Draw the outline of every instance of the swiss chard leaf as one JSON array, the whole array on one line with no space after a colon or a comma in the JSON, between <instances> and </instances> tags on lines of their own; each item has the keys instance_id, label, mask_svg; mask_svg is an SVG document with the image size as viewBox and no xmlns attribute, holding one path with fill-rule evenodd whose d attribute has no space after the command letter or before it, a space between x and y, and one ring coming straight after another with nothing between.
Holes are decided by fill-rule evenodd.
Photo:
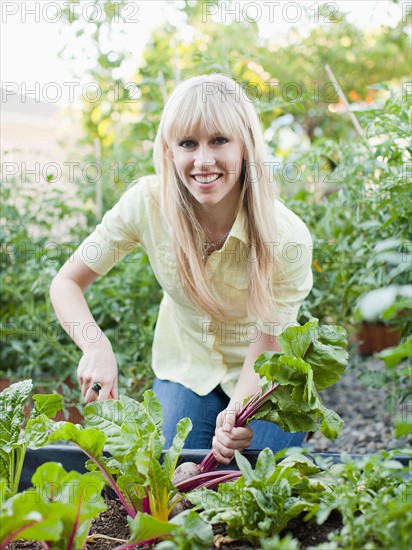
<instances>
[{"instance_id":1,"label":"swiss chard leaf","mask_svg":"<svg viewBox=\"0 0 412 550\"><path fill-rule=\"evenodd\" d=\"M146 496L146 486L148 482L147 478L143 476L137 479L135 476L121 475L116 478L116 484L119 489L123 494L126 501L129 505L131 509L138 510L142 509L142 504L143 500Z\"/></svg>"},{"instance_id":2,"label":"swiss chard leaf","mask_svg":"<svg viewBox=\"0 0 412 550\"><path fill-rule=\"evenodd\" d=\"M311 320L303 326L291 326L284 330L278 337L278 342L281 347L284 354L300 358L304 358L316 337L318 328L317 320Z\"/></svg>"},{"instance_id":3,"label":"swiss chard leaf","mask_svg":"<svg viewBox=\"0 0 412 550\"><path fill-rule=\"evenodd\" d=\"M149 475L150 486L148 492L150 507L150 511L152 515L163 521L167 521L171 507L169 505L169 498L170 480L162 467L157 460L153 459L151 463Z\"/></svg>"},{"instance_id":4,"label":"swiss chard leaf","mask_svg":"<svg viewBox=\"0 0 412 550\"><path fill-rule=\"evenodd\" d=\"M139 511L134 519L128 518L128 522L131 534L129 539L126 544L127 549L131 543L140 543L144 541L151 541L155 539L171 533L177 528L177 524L170 522L161 520L151 515L140 512Z\"/></svg>"},{"instance_id":5,"label":"swiss chard leaf","mask_svg":"<svg viewBox=\"0 0 412 550\"><path fill-rule=\"evenodd\" d=\"M176 427L176 434L170 447L166 452L164 457L163 464L166 476L170 479L172 478L176 465L181 453L186 439L188 435L192 428L192 421L188 418L182 418L178 423Z\"/></svg>"},{"instance_id":6,"label":"swiss chard leaf","mask_svg":"<svg viewBox=\"0 0 412 550\"><path fill-rule=\"evenodd\" d=\"M11 466L9 463L9 453L0 449L0 479L5 481L7 488L8 486L8 491L12 492L11 491L11 487L13 483L11 477L10 479Z\"/></svg>"},{"instance_id":7,"label":"swiss chard leaf","mask_svg":"<svg viewBox=\"0 0 412 550\"><path fill-rule=\"evenodd\" d=\"M341 377L347 365L348 358L348 354L341 343L343 338L338 329L342 329L342 327L336 327L336 333L340 339L335 338L335 333L324 330L322 326L319 333L319 339L314 341L312 346L305 356L305 360L310 364L313 370L314 381L318 391L322 390L337 382ZM345 345L347 345L346 336L345 338Z\"/></svg>"},{"instance_id":8,"label":"swiss chard leaf","mask_svg":"<svg viewBox=\"0 0 412 550\"><path fill-rule=\"evenodd\" d=\"M145 390L143 397L143 405L155 426L160 431L163 425L163 420L162 407L155 394L153 390Z\"/></svg>"},{"instance_id":9,"label":"swiss chard leaf","mask_svg":"<svg viewBox=\"0 0 412 550\"><path fill-rule=\"evenodd\" d=\"M64 510L61 519L63 527L59 540L69 550L83 548L89 531L92 519L107 508L101 495L105 480L99 472L81 474L75 471L68 472L58 463L46 463L39 467L33 476L32 482L35 487L42 492L42 497L45 502L63 504Z\"/></svg>"},{"instance_id":10,"label":"swiss chard leaf","mask_svg":"<svg viewBox=\"0 0 412 550\"><path fill-rule=\"evenodd\" d=\"M55 431L49 435L48 442L51 443L63 440L72 442L79 446L90 458L94 458L98 461L100 460L106 440L106 436L99 430L95 428L85 428L73 424L69 422L61 422Z\"/></svg>"},{"instance_id":11,"label":"swiss chard leaf","mask_svg":"<svg viewBox=\"0 0 412 550\"><path fill-rule=\"evenodd\" d=\"M54 433L65 422L55 422L44 414L40 414L34 418L30 419L27 424L25 432L25 438L28 445L32 448L38 448L48 443L50 435Z\"/></svg>"},{"instance_id":12,"label":"swiss chard leaf","mask_svg":"<svg viewBox=\"0 0 412 550\"><path fill-rule=\"evenodd\" d=\"M0 512L0 545L3 549L9 542L15 539L58 541L59 545L69 550L83 548L93 518L106 509L101 493L105 481L99 474L91 473L81 474L74 471L67 473L59 463L48 462L38 468L32 478L33 488L14 496L3 502Z\"/></svg>"},{"instance_id":13,"label":"swiss chard leaf","mask_svg":"<svg viewBox=\"0 0 412 550\"><path fill-rule=\"evenodd\" d=\"M58 412L64 408L63 399L61 395L57 394L50 394L46 395L42 394L36 394L33 396L34 406L31 412L30 417L32 420L42 414L43 414L50 419L54 417Z\"/></svg>"},{"instance_id":14,"label":"swiss chard leaf","mask_svg":"<svg viewBox=\"0 0 412 550\"><path fill-rule=\"evenodd\" d=\"M149 451L158 458L161 453L164 441L158 427L160 425L159 414L161 414L161 408L154 395L151 395L149 390L149 397L145 396L145 400L142 404L135 400L122 395L119 400L110 400L90 403L84 407L85 422L87 426L98 428L107 438L105 449L120 462L133 462L133 458L138 452Z\"/></svg>"},{"instance_id":15,"label":"swiss chard leaf","mask_svg":"<svg viewBox=\"0 0 412 550\"><path fill-rule=\"evenodd\" d=\"M11 385L0 394L0 476L7 480L7 492L9 496L17 492L26 451L28 444L35 441L38 445L43 444L47 439L44 434L40 435L41 429L45 424L46 420L51 423L50 418L63 408L62 397L54 394L48 395L34 395L34 407L31 412L30 420L24 428L25 419L24 408L32 387L32 380L26 380Z\"/></svg>"},{"instance_id":16,"label":"swiss chard leaf","mask_svg":"<svg viewBox=\"0 0 412 550\"><path fill-rule=\"evenodd\" d=\"M32 380L25 380L17 383L12 384L0 393L0 448L5 452L10 452L14 444L18 442L20 435L20 430L25 420L24 407L32 389Z\"/></svg>"},{"instance_id":17,"label":"swiss chard leaf","mask_svg":"<svg viewBox=\"0 0 412 550\"><path fill-rule=\"evenodd\" d=\"M27 540L40 540L59 541L63 528L62 516L64 515L64 504L60 503L52 503L46 502L42 499L41 490L37 489L31 489L14 495L5 502L0 511L0 548L5 548L9 542L17 538L21 538Z\"/></svg>"},{"instance_id":18,"label":"swiss chard leaf","mask_svg":"<svg viewBox=\"0 0 412 550\"><path fill-rule=\"evenodd\" d=\"M321 430L326 437L333 439L339 435L343 422L337 414L324 406L319 396L318 392L339 380L347 364L348 355L344 347L347 343L345 330L341 327L325 325L319 328L317 319L313 319L302 326L289 327L279 336L278 340L283 352L267 352L261 355L254 364L255 371L263 378L262 395L276 384L280 385L267 396L249 418L267 420L278 424L283 430L292 432Z\"/></svg>"},{"instance_id":19,"label":"swiss chard leaf","mask_svg":"<svg viewBox=\"0 0 412 550\"><path fill-rule=\"evenodd\" d=\"M142 403L122 395L119 400L89 403L84 409L86 428L63 422L52 427L46 438L49 443L61 440L71 441L80 447L90 459L87 463L88 469L92 471L100 470L123 504L130 517L134 518L138 510L149 511L158 519L166 522L171 508L170 501L176 491L170 480L186 438L191 428L190 419L182 419L177 426L177 433L171 447L166 454L163 466L159 461L165 438L161 432L162 420L161 406L152 390L144 393L144 399ZM103 448L111 454L110 458L103 457ZM43 415L43 423L47 432L48 427Z\"/></svg>"},{"instance_id":20,"label":"swiss chard leaf","mask_svg":"<svg viewBox=\"0 0 412 550\"><path fill-rule=\"evenodd\" d=\"M205 550L210 548L213 544L213 532L211 526L201 519L198 513L191 510L187 510L174 517L172 522L178 525L168 540L163 541L156 545L156 550L186 550L189 548L195 548L198 550Z\"/></svg>"}]
</instances>

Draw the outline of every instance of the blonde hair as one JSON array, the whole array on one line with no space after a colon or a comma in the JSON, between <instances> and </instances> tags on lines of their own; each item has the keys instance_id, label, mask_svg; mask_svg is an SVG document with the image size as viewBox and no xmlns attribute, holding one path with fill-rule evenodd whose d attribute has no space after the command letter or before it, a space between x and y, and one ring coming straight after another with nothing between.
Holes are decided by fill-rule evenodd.
<instances>
[{"instance_id":1,"label":"blonde hair","mask_svg":"<svg viewBox=\"0 0 412 550\"><path fill-rule=\"evenodd\" d=\"M230 312L223 310L212 293L202 259L203 231L195 215L194 202L191 195L177 175L173 161L168 154L173 138L193 135L198 128L209 135L237 136L243 142L246 158L243 162L241 177L241 194L238 208L244 209L250 257L257 261L248 261L248 290L247 313L251 319L258 317L271 321L272 285L274 263L273 252L268 244L276 241L275 221L273 215L275 198L274 183L270 181L266 149L260 121L251 101L238 83L224 75L215 73L190 78L180 83L174 90L166 102L154 144L154 158L155 168L161 179L161 199L162 211L169 225L180 279L187 295L215 320L233 318Z\"/></svg>"}]
</instances>

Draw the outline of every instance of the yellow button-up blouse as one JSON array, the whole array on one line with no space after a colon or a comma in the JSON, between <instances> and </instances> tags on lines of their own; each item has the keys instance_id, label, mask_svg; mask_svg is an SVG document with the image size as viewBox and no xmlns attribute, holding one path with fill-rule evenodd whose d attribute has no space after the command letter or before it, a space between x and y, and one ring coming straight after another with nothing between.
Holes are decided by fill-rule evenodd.
<instances>
[{"instance_id":1,"label":"yellow button-up blouse","mask_svg":"<svg viewBox=\"0 0 412 550\"><path fill-rule=\"evenodd\" d=\"M103 275L139 244L147 252L153 271L164 292L154 336L152 359L152 368L158 378L177 382L204 396L219 385L231 397L247 353L248 346L260 336L258 330L275 336L280 334L287 325L295 322L300 305L312 288L312 242L310 234L304 222L277 199L273 209L273 218L276 225L277 242L269 244L280 259L273 282L276 299L273 310L273 321L269 323L248 317L246 308L247 298L247 262L252 260L248 254L248 244L243 212L239 212L223 248L212 253L206 263L206 271L210 277L212 290L226 310L239 321L216 322L187 297L179 280L168 228L160 207L160 182L157 175L143 177L127 191L113 208L106 213L94 232L85 239L78 249L85 264L96 273Z\"/></svg>"}]
</instances>

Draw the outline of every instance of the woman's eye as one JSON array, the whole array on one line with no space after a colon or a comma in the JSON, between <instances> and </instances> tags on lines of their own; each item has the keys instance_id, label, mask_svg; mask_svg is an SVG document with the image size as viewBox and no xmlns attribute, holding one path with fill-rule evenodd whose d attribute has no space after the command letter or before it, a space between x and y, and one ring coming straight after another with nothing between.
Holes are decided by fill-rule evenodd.
<instances>
[{"instance_id":1,"label":"woman's eye","mask_svg":"<svg viewBox=\"0 0 412 550\"><path fill-rule=\"evenodd\" d=\"M179 145L185 148L193 146L194 142L189 140L184 140L186 141L182 141Z\"/></svg>"},{"instance_id":2,"label":"woman's eye","mask_svg":"<svg viewBox=\"0 0 412 550\"><path fill-rule=\"evenodd\" d=\"M190 148L195 146L196 144L194 141L190 140L184 140L180 142L179 145L180 146L184 148ZM224 144L228 142L229 140L226 138L222 136L221 136L214 138L213 142L220 144Z\"/></svg>"}]
</instances>

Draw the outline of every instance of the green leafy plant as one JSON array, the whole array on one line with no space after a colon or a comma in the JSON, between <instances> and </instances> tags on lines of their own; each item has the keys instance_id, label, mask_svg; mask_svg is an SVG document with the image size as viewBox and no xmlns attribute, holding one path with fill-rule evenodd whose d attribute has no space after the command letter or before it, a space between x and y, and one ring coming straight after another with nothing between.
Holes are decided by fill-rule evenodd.
<instances>
[{"instance_id":1,"label":"green leafy plant","mask_svg":"<svg viewBox=\"0 0 412 550\"><path fill-rule=\"evenodd\" d=\"M155 542L161 537L165 535L169 535L176 529L176 525L170 522L162 520L147 513L137 512L136 516L133 518L128 517L128 523L130 531L130 536L127 542L116 548L116 550L129 550L127 549L135 548L138 543L150 544Z\"/></svg>"},{"instance_id":2,"label":"green leafy plant","mask_svg":"<svg viewBox=\"0 0 412 550\"><path fill-rule=\"evenodd\" d=\"M280 383L280 389L270 397L270 401L254 417L258 419L270 419L289 431L321 430L324 435L332 439L339 435L342 424L340 417L333 411L325 407L321 400L318 392L337 382L342 375L347 365L348 355L345 347L347 343L345 328L334 325L326 325L318 326L318 320L314 319L300 327L289 327L279 336L278 340L283 352L265 353L258 360L255 366L255 371L272 383Z\"/></svg>"},{"instance_id":3,"label":"green leafy plant","mask_svg":"<svg viewBox=\"0 0 412 550\"><path fill-rule=\"evenodd\" d=\"M111 486L128 513L131 536L125 548L130 548L147 539L156 539L176 529L176 525L167 521L171 510L177 504L172 500L176 492L171 480L186 437L191 428L190 419L182 419L177 426L177 433L172 445L166 453L162 465L159 460L164 441L161 431L162 419L161 407L151 390L145 392L143 404L122 395L119 401L94 402L85 407L85 418L91 427L84 428L69 422L55 422L51 419L62 406L62 398L57 395L34 395L35 405L25 429L21 432L24 421L24 408L33 384L29 380L12 385L0 394L2 418L0 440L2 490L5 498L3 518L9 527L2 534L3 547L16 538L43 540L46 529L53 530L53 535L47 540L65 542L68 549L82 548L92 519L105 508L100 506L100 499L94 507L83 495L88 485L98 482L97 490L100 494L104 484ZM22 493L16 492L27 445L35 448L61 440L70 441L79 446L89 459L87 466L92 471L83 476L74 472L66 473L59 464L49 463L38 469L32 480L36 488ZM43 499L37 515L30 514L26 501L32 507L34 501L42 491ZM68 493L71 482L78 488L70 496L71 512L65 499L60 499L60 493ZM16 515L14 523L7 520L12 515ZM110 458L103 454L103 448L110 453ZM17 456L16 467L14 459L15 452ZM44 494L47 483L49 488Z\"/></svg>"},{"instance_id":4,"label":"green leafy plant","mask_svg":"<svg viewBox=\"0 0 412 550\"><path fill-rule=\"evenodd\" d=\"M246 401L243 407L236 415L235 426L244 426L251 418L275 422L285 431L295 432L300 431L315 431L319 428L326 437L333 439L339 435L343 422L337 413L327 408L323 403L319 395L320 391L337 382L342 375L347 365L348 355L345 349L347 342L345 329L338 326L324 325L320 327L316 318L303 325L288 328L277 338L283 352L266 352L259 356L254 365L255 370L262 379L261 390ZM208 472L218 466L212 452L205 457L200 466L201 471Z\"/></svg>"},{"instance_id":5,"label":"green leafy plant","mask_svg":"<svg viewBox=\"0 0 412 550\"><path fill-rule=\"evenodd\" d=\"M42 439L37 440L39 445L61 441L69 441L80 447L89 459L85 466L92 471L98 471L115 493L129 516L128 521L131 534L130 539L120 548L127 549L143 542L148 544L177 529L177 525L168 521L171 512L181 499L172 481L173 475L186 438L192 426L190 420L186 418L179 421L176 428L176 435L171 446L166 452L161 463L160 457L164 442L161 428L163 421L161 407L152 390L146 390L142 404L123 395L117 400L90 403L84 407L85 427L67 422L54 423L45 421ZM194 520L191 516L178 531L177 539L188 536L193 529ZM103 455L103 450L110 452L110 457Z\"/></svg>"},{"instance_id":6,"label":"green leafy plant","mask_svg":"<svg viewBox=\"0 0 412 550\"><path fill-rule=\"evenodd\" d=\"M406 550L410 545L410 534L412 527L411 493L412 485L408 467L396 460L396 451L390 452L383 451L380 455L371 456L355 461L345 454L341 455L342 463L329 468L325 473L330 477L329 490L321 495L320 501L316 503L308 515L308 519L315 516L318 523L322 524L334 509L342 515L343 526L339 533L332 533L330 548L388 548L393 546L395 542L397 548ZM412 455L409 450L406 456L412 459Z\"/></svg>"},{"instance_id":7,"label":"green leafy plant","mask_svg":"<svg viewBox=\"0 0 412 550\"><path fill-rule=\"evenodd\" d=\"M25 378L33 378L35 386L41 385L40 379L55 375L57 362L59 366L59 374L61 382L73 373L73 366L78 360L78 354L63 330L58 327L48 296L48 290L52 279L60 265L70 256L80 234L82 216L80 208L69 200L62 190L52 186L42 193L40 202L38 186L25 181L23 182L14 177L1 182L2 220L0 231L2 244L0 258L2 293L1 328L1 375L12 379ZM59 242L56 233L56 225L65 235ZM77 222L77 236L74 235L73 226Z\"/></svg>"},{"instance_id":8,"label":"green leafy plant","mask_svg":"<svg viewBox=\"0 0 412 550\"><path fill-rule=\"evenodd\" d=\"M83 428L70 422L54 422L51 418L63 407L60 395L35 395L33 409L24 430L24 408L33 384L30 380L13 384L0 394L1 429L0 436L0 473L4 502L3 519L9 528L2 533L3 547L16 538L43 540L45 531L49 529L53 531L50 541L64 542L68 549L82 548L92 519L105 508L100 506L101 500L94 506L82 494L92 484L98 482L98 494L105 483L111 486L129 514L131 537L128 548L148 538L151 532L156 538L175 529L176 525L168 523L167 519L174 504L171 499L176 490L170 481L186 437L191 427L190 419L184 419L177 425L177 434L171 447L165 455L163 463L159 462L164 440L160 430L163 421L160 406L152 391L145 392L143 404L122 395L119 401L94 402L85 407L85 418L93 427ZM93 471L83 476L74 471L67 474L59 464L48 463L38 469L32 480L36 489L17 494L18 485L27 445L35 448L60 440L71 441L80 447L89 458L89 468ZM37 515L29 513L40 493L44 496ZM103 455L103 447L112 454L109 458ZM74 484L77 489L69 495L70 484ZM16 517L14 522L9 521L9 517ZM139 507L148 513L139 512ZM65 497L60 498L60 493L64 493ZM68 497L72 506L68 507Z\"/></svg>"},{"instance_id":9,"label":"green leafy plant","mask_svg":"<svg viewBox=\"0 0 412 550\"><path fill-rule=\"evenodd\" d=\"M288 534L281 538L279 535L274 535L273 537L262 539L260 542L262 550L299 550L300 546L299 541L289 534Z\"/></svg>"},{"instance_id":10,"label":"green leafy plant","mask_svg":"<svg viewBox=\"0 0 412 550\"><path fill-rule=\"evenodd\" d=\"M380 95L367 107L359 107L357 114L365 131L365 139L359 136L349 141L343 136L339 139L318 139L309 150L293 157L302 172L302 187L292 196L286 181L284 187L288 204L307 224L314 238L314 288L306 300L301 312L304 317L314 316L323 321L341 323L348 327L359 321L357 312L360 302L367 292L392 286L400 288L411 283L410 260L410 234L409 221L412 215L410 196L411 190L411 152L409 144L411 96L406 94L402 97L384 83L369 87ZM408 318L392 308L392 315L382 319L387 324L408 332ZM319 167L319 173L313 174L313 166ZM312 191L315 186L319 188L317 193Z\"/></svg>"},{"instance_id":11,"label":"green leafy plant","mask_svg":"<svg viewBox=\"0 0 412 550\"><path fill-rule=\"evenodd\" d=\"M9 496L17 493L20 478L27 447L36 440L38 432L42 427L45 420L54 417L57 412L63 408L62 397L56 394L46 395L33 395L34 407L31 411L29 419L26 423L25 406L32 389L32 380L26 380L11 385L0 393L0 478L4 479L6 484L5 495Z\"/></svg>"},{"instance_id":12,"label":"green leafy plant","mask_svg":"<svg viewBox=\"0 0 412 550\"><path fill-rule=\"evenodd\" d=\"M300 454L293 455L278 463L279 458L284 452L274 455L270 449L264 449L259 455L254 471L246 459L237 450L235 455L237 464L242 474L238 480L221 484L216 492L203 488L193 491L188 494L191 503L203 509L199 516L213 524L223 522L227 524L227 535L233 539L245 538L255 545L259 543L260 539L270 537L281 532L291 519L312 508L320 487L325 487L319 478L310 479L312 474L317 474L320 470L312 461ZM312 493L312 501L306 497Z\"/></svg>"},{"instance_id":13,"label":"green leafy plant","mask_svg":"<svg viewBox=\"0 0 412 550\"><path fill-rule=\"evenodd\" d=\"M376 355L384 362L384 368L375 368L365 365L361 371L359 379L368 387L383 388L388 392L385 401L385 408L393 415L394 423L395 437L401 437L407 435L412 432L412 424L408 410L408 403L412 396L412 385L411 381L412 373L412 336L409 336L397 345L386 349ZM400 413L403 409L404 414Z\"/></svg>"},{"instance_id":14,"label":"green leafy plant","mask_svg":"<svg viewBox=\"0 0 412 550\"><path fill-rule=\"evenodd\" d=\"M175 437L171 446L165 454L160 464L160 458L164 440L161 430L163 421L161 407L152 390L147 390L142 403L121 395L119 400L90 403L84 407L85 427L67 422L45 424L44 436L38 444L52 443L58 441L69 441L80 447L89 459L86 466L92 470L99 470L105 476L106 482L114 491L130 517L134 519L138 512L149 513L160 521L167 522L170 512L176 504L172 500L177 491L171 480L186 438L192 426L189 419L183 419L177 424ZM103 449L111 454L109 458L103 454Z\"/></svg>"},{"instance_id":15,"label":"green leafy plant","mask_svg":"<svg viewBox=\"0 0 412 550\"><path fill-rule=\"evenodd\" d=\"M149 514L138 512L134 518L128 517L128 522L130 533L129 539L122 545L116 548L116 550L127 550L132 548L136 548L137 544L149 545L158 542L159 538L166 537L168 539L155 545L156 547L165 550L185 550L189 548L208 549L213 543L213 533L210 525L203 521L195 511L187 510L170 521L163 521Z\"/></svg>"},{"instance_id":16,"label":"green leafy plant","mask_svg":"<svg viewBox=\"0 0 412 550\"><path fill-rule=\"evenodd\" d=\"M156 550L185 550L188 548L195 548L201 550L210 548L213 544L213 534L211 526L200 518L199 514L192 510L186 510L171 520L171 523L175 525L171 533L170 537L156 545Z\"/></svg>"},{"instance_id":17,"label":"green leafy plant","mask_svg":"<svg viewBox=\"0 0 412 550\"><path fill-rule=\"evenodd\" d=\"M289 535L281 539L288 531L292 518L298 518L303 522L323 524L333 511L337 511L342 519L342 526L329 535L329 541L316 547L325 550L336 550L340 548L390 548L395 540L398 548L402 550L409 548L412 522L411 501L412 482L409 473L409 466L400 462L398 456L400 451L387 452L354 460L344 452L341 456L341 463L331 465L331 461L313 455L313 460L298 450L284 450L274 456L268 448L260 453L254 470L240 453L236 452L236 461L242 473L238 480L220 484L217 491L201 488L191 492L186 496L200 511L201 518L212 524L225 523L227 535L234 540L246 539L258 548L289 548L286 543L291 541L290 548L300 548L299 543ZM412 460L412 452L403 450L403 459Z\"/></svg>"},{"instance_id":18,"label":"green leafy plant","mask_svg":"<svg viewBox=\"0 0 412 550\"><path fill-rule=\"evenodd\" d=\"M40 467L32 478L34 489L12 496L5 478L1 480L1 549L17 538L47 540L49 547L64 545L70 550L84 546L92 518L106 508L100 496L104 484L110 485L128 512L130 537L118 550L128 550L141 543L152 544L163 538L160 548L175 550L186 548L188 543L200 548L207 548L213 537L209 524L226 522L229 537L246 539L257 545L263 539L267 548L284 547L291 539L280 536L291 520L304 514L307 521L324 522L334 509L343 516L343 528L333 536L329 544L357 547L379 540L387 541L399 530L403 549L412 519L407 500L411 490L411 480L406 475L406 467L396 460L394 453L385 453L356 463L342 455L343 464L333 466L312 460L298 451L283 450L275 455L268 448L260 453L255 468L237 451L235 458L240 471L203 473L202 488L179 495L172 481L178 458L191 425L187 418L179 423L172 447L166 453L162 464L159 459L163 444L161 408L152 391L147 391L142 404L123 396L118 400L89 403L85 415L89 428L67 422L53 422L49 417L56 406L46 395L36 406L44 411L27 423L25 433L29 434L28 443L34 447L61 440L71 441L80 447L89 458L87 474L67 473L59 464L47 463ZM292 353L297 354L308 348L304 338L293 339L287 331L283 336L284 349L295 346ZM187 498L197 509L184 512L169 521L170 512L181 498ZM382 509L390 520L389 531L384 535L385 526L381 517ZM320 385L326 386L332 381L325 370ZM109 450L110 456L103 454L103 449ZM218 485L217 492L209 489ZM320 362L316 362L317 367L322 371Z\"/></svg>"},{"instance_id":19,"label":"green leafy plant","mask_svg":"<svg viewBox=\"0 0 412 550\"><path fill-rule=\"evenodd\" d=\"M66 472L60 463L49 462L42 465L37 469L32 478L33 488L4 499L4 494L1 500L0 517L0 549L4 550L11 541L18 539L48 541L47 548L64 548L68 550L75 550L84 548L92 519L107 508L101 495L104 484L104 478L96 473L81 474L74 471Z\"/></svg>"}]
</instances>

